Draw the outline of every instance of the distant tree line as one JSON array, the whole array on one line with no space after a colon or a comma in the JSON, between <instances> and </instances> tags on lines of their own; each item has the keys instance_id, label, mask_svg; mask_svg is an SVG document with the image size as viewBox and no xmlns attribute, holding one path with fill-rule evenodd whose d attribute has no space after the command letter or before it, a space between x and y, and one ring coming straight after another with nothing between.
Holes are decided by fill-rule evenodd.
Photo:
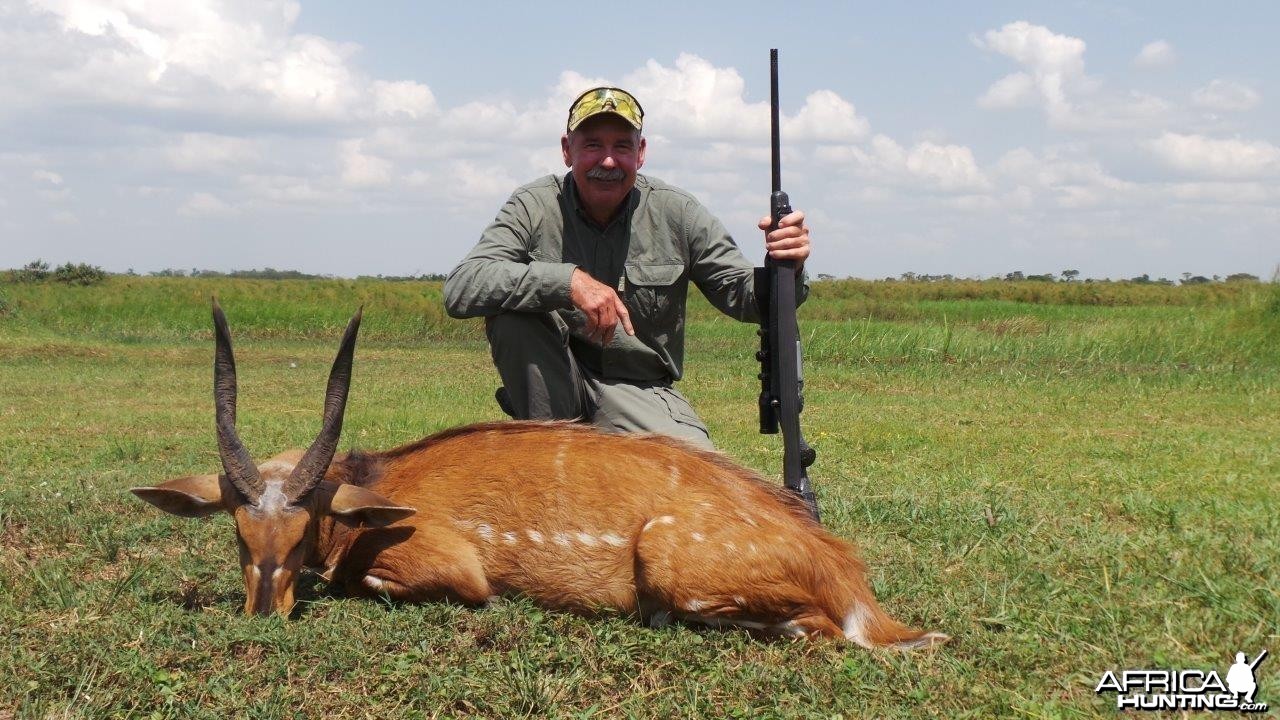
<instances>
[{"instance_id":1,"label":"distant tree line","mask_svg":"<svg viewBox=\"0 0 1280 720\"><path fill-rule=\"evenodd\" d=\"M168 269L147 273L154 277L235 278L264 279L272 280L291 279L313 280L318 279L334 279L336 276L325 274L309 274L294 270L279 270L269 267L264 269L236 270L225 272L194 268L189 271L178 269ZM442 281L447 277L439 272L415 275L359 275L356 280L413 281ZM135 274L131 270L128 274Z\"/></svg>"},{"instance_id":2,"label":"distant tree line","mask_svg":"<svg viewBox=\"0 0 1280 720\"><path fill-rule=\"evenodd\" d=\"M1163 277L1153 279L1146 273L1131 278L1119 280L1086 278L1081 281L1079 270L1067 269L1060 273L1028 274L1018 270L985 279L989 281L1024 282L1102 283L1119 282L1165 285L1193 285L1218 282L1258 282L1260 277L1247 273L1235 273L1222 277L1216 274L1211 277L1184 272L1179 282ZM14 283L37 282L60 282L75 285L91 285L103 281L109 274L100 267L83 263L66 263L53 269L46 261L38 259L21 268L0 271L0 279ZM276 280L300 280L335 279L333 275L309 274L294 270L279 270L268 267L263 269L235 270L226 272L193 268L189 270L171 268L146 273L152 277L233 278ZM951 274L933 274L905 272L899 276L883 278L884 282L948 282L962 280L983 280L979 278L958 277ZM447 275L440 273L424 273L416 275L359 275L356 280L374 280L394 282L413 281L444 281ZM830 281L838 279L832 274L820 273L815 276L818 281ZM139 276L131 267L124 275Z\"/></svg>"},{"instance_id":3,"label":"distant tree line","mask_svg":"<svg viewBox=\"0 0 1280 720\"><path fill-rule=\"evenodd\" d=\"M1021 271L1012 271L1002 276L992 276L984 279L988 281L1023 282L1072 282L1095 283L1128 282L1139 284L1180 285L1192 285L1216 282L1258 282L1260 277L1247 273L1236 273L1225 276L1214 275L1210 277L1183 272L1180 282L1161 277L1153 280L1148 273L1121 280L1087 278L1079 280L1079 270L1069 269L1060 273L1028 274ZM883 282L949 282L961 280L983 280L983 278L958 277L951 274L933 274L906 272L897 277L884 277ZM820 281L837 280L834 275L819 273L815 278Z\"/></svg>"},{"instance_id":4,"label":"distant tree line","mask_svg":"<svg viewBox=\"0 0 1280 720\"><path fill-rule=\"evenodd\" d=\"M172 268L149 272L148 275L154 277L226 278L241 278L278 280L291 279L308 280L332 278L334 276L303 273L295 270L279 270L268 267L263 269L241 270L233 270L227 272L194 268L190 270L176 269ZM137 275L131 268L125 275Z\"/></svg>"}]
</instances>

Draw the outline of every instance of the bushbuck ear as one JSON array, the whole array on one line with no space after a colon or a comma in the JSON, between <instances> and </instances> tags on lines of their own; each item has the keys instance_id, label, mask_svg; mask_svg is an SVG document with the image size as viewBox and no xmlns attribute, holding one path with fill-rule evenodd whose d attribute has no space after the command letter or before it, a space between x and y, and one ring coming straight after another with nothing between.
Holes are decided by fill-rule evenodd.
<instances>
[{"instance_id":1,"label":"bushbuck ear","mask_svg":"<svg viewBox=\"0 0 1280 720\"><path fill-rule=\"evenodd\" d=\"M134 495L166 512L183 517L192 518L206 517L223 509L223 497L222 484L218 475L201 475L174 479L153 487L137 487L129 489Z\"/></svg>"},{"instance_id":2,"label":"bushbuck ear","mask_svg":"<svg viewBox=\"0 0 1280 720\"><path fill-rule=\"evenodd\" d=\"M413 508L394 505L390 500L374 492L358 486L347 484L337 485L329 504L329 513L348 520L362 522L368 526L379 527L384 526L411 515L417 511Z\"/></svg>"}]
</instances>

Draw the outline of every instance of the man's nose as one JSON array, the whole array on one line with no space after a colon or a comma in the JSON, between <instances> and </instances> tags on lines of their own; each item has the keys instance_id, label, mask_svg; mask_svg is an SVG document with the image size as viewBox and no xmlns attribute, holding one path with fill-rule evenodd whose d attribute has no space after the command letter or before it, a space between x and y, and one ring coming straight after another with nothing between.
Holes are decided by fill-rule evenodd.
<instances>
[{"instance_id":1,"label":"man's nose","mask_svg":"<svg viewBox=\"0 0 1280 720\"><path fill-rule=\"evenodd\" d=\"M600 164L603 168L607 169L611 169L615 168L617 164L613 157L611 153L607 153L603 159Z\"/></svg>"}]
</instances>

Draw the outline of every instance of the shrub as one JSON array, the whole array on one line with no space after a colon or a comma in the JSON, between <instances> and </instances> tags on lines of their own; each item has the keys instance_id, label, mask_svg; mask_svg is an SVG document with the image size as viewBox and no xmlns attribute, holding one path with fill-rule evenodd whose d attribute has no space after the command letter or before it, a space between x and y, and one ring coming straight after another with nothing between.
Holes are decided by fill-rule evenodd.
<instances>
[{"instance_id":1,"label":"shrub","mask_svg":"<svg viewBox=\"0 0 1280 720\"><path fill-rule=\"evenodd\" d=\"M54 270L52 276L53 280L64 283L83 286L92 285L100 282L106 278L106 273L102 268L84 263L74 264L67 262Z\"/></svg>"},{"instance_id":2,"label":"shrub","mask_svg":"<svg viewBox=\"0 0 1280 720\"><path fill-rule=\"evenodd\" d=\"M48 278L50 274L50 265L39 258L29 263L21 269L11 270L7 271L7 279L13 282L39 282Z\"/></svg>"}]
</instances>

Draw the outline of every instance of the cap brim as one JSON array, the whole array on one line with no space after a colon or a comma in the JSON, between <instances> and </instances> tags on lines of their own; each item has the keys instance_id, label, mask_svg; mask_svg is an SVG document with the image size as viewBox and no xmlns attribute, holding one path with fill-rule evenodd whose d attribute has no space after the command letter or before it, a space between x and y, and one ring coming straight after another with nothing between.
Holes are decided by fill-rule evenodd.
<instances>
[{"instance_id":1,"label":"cap brim","mask_svg":"<svg viewBox=\"0 0 1280 720\"><path fill-rule=\"evenodd\" d=\"M579 119L574 123L568 126L569 131L575 130L588 120L603 115L612 115L621 118L637 130L642 130L642 123L636 121L624 114L611 110L600 110L596 112L585 116Z\"/></svg>"}]
</instances>

